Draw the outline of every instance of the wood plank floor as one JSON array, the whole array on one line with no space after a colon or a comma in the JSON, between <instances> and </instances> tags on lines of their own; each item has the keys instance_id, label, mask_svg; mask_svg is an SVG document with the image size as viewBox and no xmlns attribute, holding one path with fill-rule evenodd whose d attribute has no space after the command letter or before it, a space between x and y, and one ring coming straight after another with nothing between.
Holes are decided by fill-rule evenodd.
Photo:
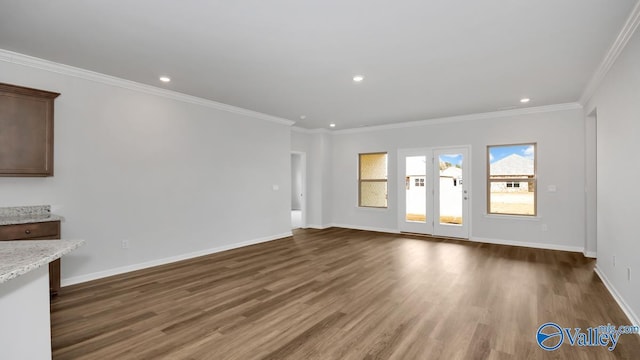
<instances>
[{"instance_id":1,"label":"wood plank floor","mask_svg":"<svg viewBox=\"0 0 640 360\"><path fill-rule=\"evenodd\" d=\"M579 348L565 344L553 352L543 351L535 341L535 333L541 324L551 321L567 327L585 328L604 324L625 325L629 322L593 271L594 261L573 253L332 228L327 230L296 230L293 237L112 277L64 288L52 303L53 354L55 359L543 359L639 359L640 335L622 335L613 353L601 347Z\"/></svg>"}]
</instances>

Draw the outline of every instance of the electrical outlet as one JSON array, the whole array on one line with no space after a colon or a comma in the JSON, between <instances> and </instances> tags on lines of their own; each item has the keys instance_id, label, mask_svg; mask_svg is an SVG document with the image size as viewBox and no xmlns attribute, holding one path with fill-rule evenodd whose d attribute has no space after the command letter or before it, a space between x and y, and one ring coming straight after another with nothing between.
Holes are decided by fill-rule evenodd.
<instances>
[{"instance_id":1,"label":"electrical outlet","mask_svg":"<svg viewBox=\"0 0 640 360\"><path fill-rule=\"evenodd\" d=\"M129 240L122 240L121 245L122 249L128 249L130 244L129 245Z\"/></svg>"}]
</instances>

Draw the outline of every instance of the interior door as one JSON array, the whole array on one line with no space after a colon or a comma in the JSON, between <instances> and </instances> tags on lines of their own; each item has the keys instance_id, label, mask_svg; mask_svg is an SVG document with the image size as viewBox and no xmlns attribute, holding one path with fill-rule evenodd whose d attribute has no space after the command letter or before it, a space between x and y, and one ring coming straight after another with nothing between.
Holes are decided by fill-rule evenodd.
<instances>
[{"instance_id":1,"label":"interior door","mask_svg":"<svg viewBox=\"0 0 640 360\"><path fill-rule=\"evenodd\" d=\"M469 162L468 148L462 147L443 148L398 149L398 156L399 187L398 192L399 205L398 222L400 231L458 238L468 238L469 230L469 189L470 181L468 167Z\"/></svg>"}]
</instances>

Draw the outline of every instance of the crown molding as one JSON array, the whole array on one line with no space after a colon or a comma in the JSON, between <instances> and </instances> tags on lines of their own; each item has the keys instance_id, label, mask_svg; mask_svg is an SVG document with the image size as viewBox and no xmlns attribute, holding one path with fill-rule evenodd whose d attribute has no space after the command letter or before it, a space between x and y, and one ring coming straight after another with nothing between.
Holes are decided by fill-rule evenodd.
<instances>
[{"instance_id":1,"label":"crown molding","mask_svg":"<svg viewBox=\"0 0 640 360\"><path fill-rule=\"evenodd\" d=\"M565 103L561 104L505 110L492 112L480 113L456 116L439 118L399 123L372 126L350 129L338 130L331 132L334 134L348 134L375 131L425 126L447 123L482 120L541 113L569 110L582 109L582 105L578 103Z\"/></svg>"},{"instance_id":2,"label":"crown molding","mask_svg":"<svg viewBox=\"0 0 640 360\"><path fill-rule=\"evenodd\" d=\"M206 99L152 86L92 71L58 63L22 54L2 49L0 49L0 61L21 65L88 80L139 92L171 99L236 114L289 126L293 125L295 122L290 120L242 108L229 105Z\"/></svg>"},{"instance_id":3,"label":"crown molding","mask_svg":"<svg viewBox=\"0 0 640 360\"><path fill-rule=\"evenodd\" d=\"M306 134L310 134L327 133L331 133L331 131L326 129L321 128L311 129L302 128L297 126L292 126L291 129L294 132Z\"/></svg>"},{"instance_id":4,"label":"crown molding","mask_svg":"<svg viewBox=\"0 0 640 360\"><path fill-rule=\"evenodd\" d=\"M605 77L616 61L619 56L622 52L640 24L640 1L638 1L626 21L613 44L609 49L604 58L592 76L581 96L579 101L584 107L588 103Z\"/></svg>"}]
</instances>

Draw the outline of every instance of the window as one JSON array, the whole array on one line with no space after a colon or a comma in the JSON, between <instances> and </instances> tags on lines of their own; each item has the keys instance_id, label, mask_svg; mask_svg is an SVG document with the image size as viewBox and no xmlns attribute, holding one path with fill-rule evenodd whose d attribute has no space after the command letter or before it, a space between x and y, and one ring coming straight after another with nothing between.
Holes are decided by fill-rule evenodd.
<instances>
[{"instance_id":1,"label":"window","mask_svg":"<svg viewBox=\"0 0 640 360\"><path fill-rule=\"evenodd\" d=\"M487 146L488 177L487 182L487 213L492 214L499 214L533 216L537 215L536 194L536 143L527 144Z\"/></svg>"},{"instance_id":2,"label":"window","mask_svg":"<svg viewBox=\"0 0 640 360\"><path fill-rule=\"evenodd\" d=\"M387 153L365 153L359 155L359 200L358 205L361 207L370 207L387 208Z\"/></svg>"}]
</instances>

